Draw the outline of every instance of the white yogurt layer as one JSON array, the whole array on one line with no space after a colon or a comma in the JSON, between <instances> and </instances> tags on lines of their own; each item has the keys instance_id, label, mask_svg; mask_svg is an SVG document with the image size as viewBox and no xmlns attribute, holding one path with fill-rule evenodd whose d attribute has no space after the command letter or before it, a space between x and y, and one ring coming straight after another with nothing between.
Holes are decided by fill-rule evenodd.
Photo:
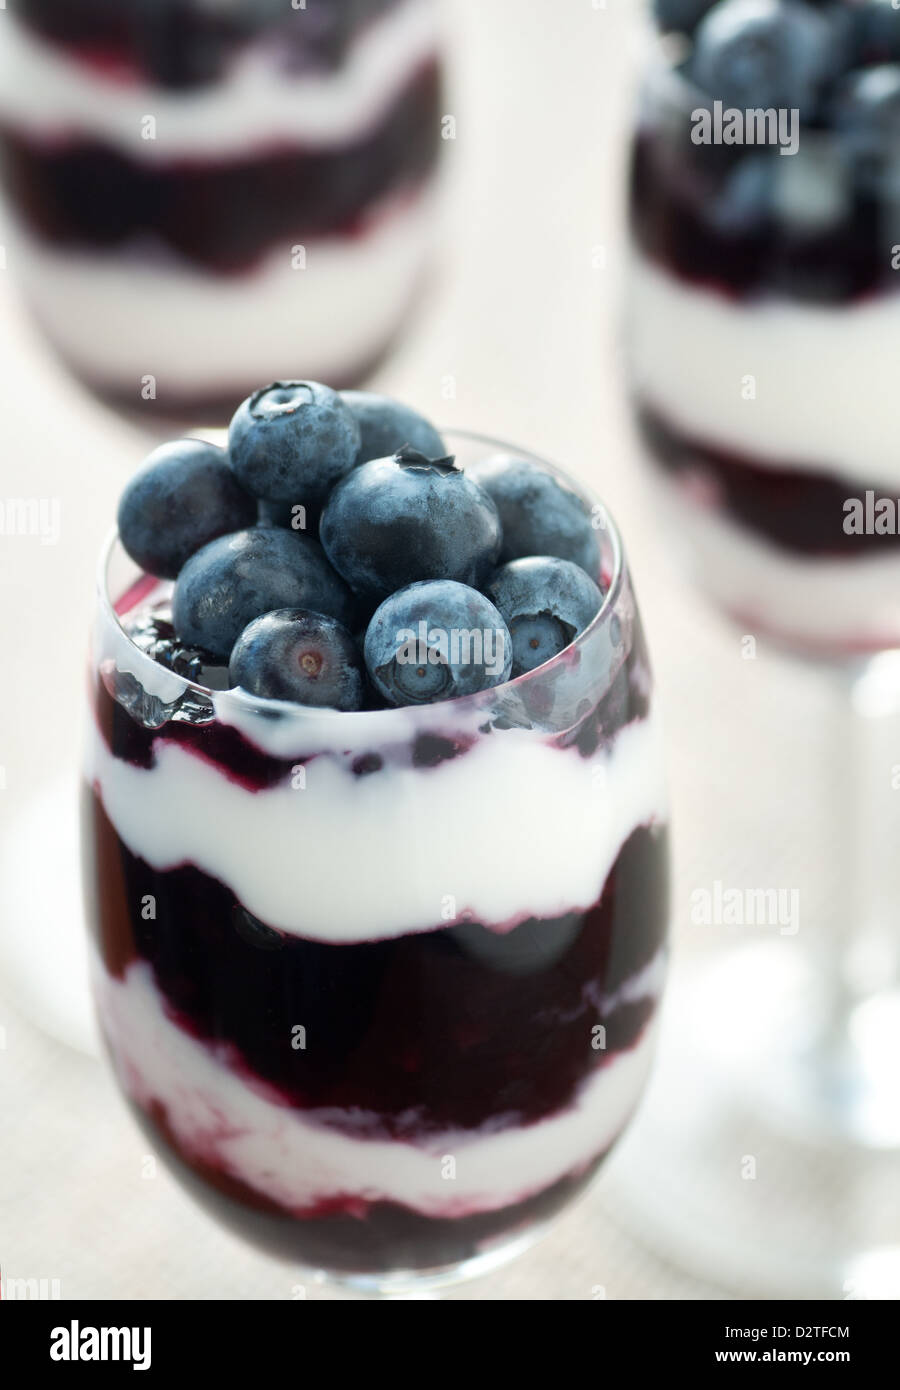
<instances>
[{"instance_id":1,"label":"white yogurt layer","mask_svg":"<svg viewBox=\"0 0 900 1390\"><path fill-rule=\"evenodd\" d=\"M221 769L174 742L158 742L155 767L146 770L113 757L95 729L91 737L85 774L99 789L107 815L127 848L160 872L188 862L230 887L245 908L269 926L306 938L338 943L382 939L448 925L470 911L474 918L503 930L530 916L554 917L595 904L623 843L637 827L666 821L666 808L660 728L655 714L620 731L611 749L584 760L576 749L560 750L527 730L510 729L483 737L465 754L425 770L388 764L378 773L355 778L345 760L324 754L305 766L305 786L284 785L253 792L230 780Z\"/></svg>"},{"instance_id":2,"label":"white yogurt layer","mask_svg":"<svg viewBox=\"0 0 900 1390\"><path fill-rule=\"evenodd\" d=\"M838 559L805 556L782 550L712 507L702 507L687 490L655 471L652 485L665 514L668 528L678 536L687 553L687 561L698 583L715 598L716 603L746 624L748 632L770 633L792 646L827 651L880 650L900 644L900 552L873 557L862 554Z\"/></svg>"},{"instance_id":3,"label":"white yogurt layer","mask_svg":"<svg viewBox=\"0 0 900 1390\"><path fill-rule=\"evenodd\" d=\"M886 295L848 306L812 306L775 298L741 301L683 282L636 253L630 279L628 350L634 386L641 399L658 410L673 425L699 441L745 454L752 462L840 476L870 487L887 484L900 487L900 392L897 385L897 343L900 332L900 295ZM754 378L755 399L743 399L746 378Z\"/></svg>"},{"instance_id":4,"label":"white yogurt layer","mask_svg":"<svg viewBox=\"0 0 900 1390\"><path fill-rule=\"evenodd\" d=\"M134 393L138 405L144 376L156 378L158 403L163 406L167 394L179 401L195 394L243 391L247 383L284 378L286 374L325 380L340 379L382 351L412 295L432 244L435 195L430 187L374 213L368 231L351 237L312 241L306 246L305 269L295 268L293 247L287 244L272 253L255 272L228 279L187 264L141 257L140 253L94 254L51 249L18 228L9 231L8 258L41 321L65 358L88 379L103 387Z\"/></svg>"},{"instance_id":5,"label":"white yogurt layer","mask_svg":"<svg viewBox=\"0 0 900 1390\"><path fill-rule=\"evenodd\" d=\"M148 964L134 963L120 983L97 965L96 992L100 1015L124 1090L144 1109L159 1102L184 1154L216 1167L298 1215L328 1197L349 1196L368 1201L393 1201L431 1217L453 1217L500 1208L532 1196L567 1174L579 1172L609 1147L626 1123L641 1094L652 1058L655 1031L649 1027L633 1049L614 1056L584 1083L571 1107L542 1121L502 1129L445 1133L417 1143L360 1138L328 1127L316 1113L295 1111L267 1093L265 1087L241 1080L212 1049L190 1037L169 1019ZM456 1177L447 1180L446 1156L456 1160Z\"/></svg>"},{"instance_id":6,"label":"white yogurt layer","mask_svg":"<svg viewBox=\"0 0 900 1390\"><path fill-rule=\"evenodd\" d=\"M297 143L314 148L340 146L355 140L372 128L420 65L435 55L439 44L438 8L433 0L406 0L362 31L343 66L337 72L292 74L280 70L263 48L249 51L218 85L184 93L107 79L49 44L5 13L0 28L0 118L40 139L91 138L109 144L145 163L202 158L217 162L257 147ZM155 120L154 138L147 138L147 116ZM296 11L296 23L304 22L303 10Z\"/></svg>"}]
</instances>

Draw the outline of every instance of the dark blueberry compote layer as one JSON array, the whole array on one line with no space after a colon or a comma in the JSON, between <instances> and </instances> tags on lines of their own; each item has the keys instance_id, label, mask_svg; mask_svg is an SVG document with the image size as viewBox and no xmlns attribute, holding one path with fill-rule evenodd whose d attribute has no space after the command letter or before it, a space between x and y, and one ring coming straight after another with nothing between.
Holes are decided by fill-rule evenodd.
<instances>
[{"instance_id":1,"label":"dark blueberry compote layer","mask_svg":"<svg viewBox=\"0 0 900 1390\"><path fill-rule=\"evenodd\" d=\"M674 478L701 484L715 507L736 522L781 549L809 558L836 559L897 553L898 542L896 534L877 534L874 530L850 533L845 530L845 502L871 491L873 509L883 500L893 509L897 506L897 489L878 487L863 490L858 482L827 473L808 470L770 460L756 460L691 437L667 422L652 406L637 403L636 416L642 438L655 462Z\"/></svg>"},{"instance_id":2,"label":"dark blueberry compote layer","mask_svg":"<svg viewBox=\"0 0 900 1390\"><path fill-rule=\"evenodd\" d=\"M204 718L133 718L126 696L130 683L107 662L101 666L94 696L95 725L104 743L115 758L149 771L155 765L160 748L172 741L214 766L227 778L254 792L288 781L297 763L296 757L279 757L263 750L233 726L214 720L211 701L201 695L199 699L210 711ZM589 759L627 726L647 718L650 710L648 653L642 631L634 632L629 653L608 690L554 740L561 749L575 747L583 759ZM330 755L344 760L358 777L370 776L388 767L428 769L462 757L476 745L472 733L421 731L411 739L391 741L380 738L378 747L363 753L333 748ZM484 737L511 727L527 727L528 697L525 693L514 720L497 713L478 727ZM534 698L536 724L547 714L546 703ZM154 616L154 629L165 633L171 625ZM201 668L207 677L221 674L217 667ZM180 671L187 679L198 680L192 669Z\"/></svg>"},{"instance_id":3,"label":"dark blueberry compote layer","mask_svg":"<svg viewBox=\"0 0 900 1390\"><path fill-rule=\"evenodd\" d=\"M688 129L676 144L671 134L640 129L633 144L630 177L630 234L643 255L678 277L737 298L753 299L768 295L817 304L842 304L896 289L896 273L892 265L892 248L897 240L896 215L883 199L852 183L845 191L842 209L823 229L787 219L778 210L774 189L754 207L729 208L740 197L740 183L752 160L763 181L768 167L771 180L790 178L803 152L781 157L775 150L755 151L740 146L692 145Z\"/></svg>"},{"instance_id":4,"label":"dark blueberry compote layer","mask_svg":"<svg viewBox=\"0 0 900 1390\"><path fill-rule=\"evenodd\" d=\"M245 47L263 36L277 49L281 62L292 71L330 70L340 65L353 41L367 24L398 4L401 0L307 0L303 6L292 6L289 0L274 4L261 0L243 0L215 6L199 4L197 0L74 0L8 0L8 9L43 38L63 48L80 61L120 77L131 76L165 88L187 90L220 80Z\"/></svg>"},{"instance_id":5,"label":"dark blueberry compote layer","mask_svg":"<svg viewBox=\"0 0 900 1390\"><path fill-rule=\"evenodd\" d=\"M362 236L368 229L374 205L392 196L416 191L436 165L440 143L441 80L438 63L429 63L416 73L374 129L340 147L318 150L295 146L254 150L218 160L137 161L107 146L76 137L50 146L9 125L0 131L0 176L19 215L37 237L55 246L104 252L146 242L216 274L236 275L250 271L273 247L316 238Z\"/></svg>"}]
</instances>

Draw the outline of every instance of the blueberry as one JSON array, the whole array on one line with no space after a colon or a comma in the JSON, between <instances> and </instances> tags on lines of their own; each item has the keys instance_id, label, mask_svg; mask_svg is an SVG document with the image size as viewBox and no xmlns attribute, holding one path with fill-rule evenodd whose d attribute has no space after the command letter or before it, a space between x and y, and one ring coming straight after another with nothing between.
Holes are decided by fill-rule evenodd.
<instances>
[{"instance_id":1,"label":"blueberry","mask_svg":"<svg viewBox=\"0 0 900 1390\"><path fill-rule=\"evenodd\" d=\"M894 8L890 0L867 0L852 11L851 61L848 66L894 62L900 59L900 10Z\"/></svg>"},{"instance_id":2,"label":"blueberry","mask_svg":"<svg viewBox=\"0 0 900 1390\"><path fill-rule=\"evenodd\" d=\"M175 0L139 0L133 19L135 38L142 63L158 86L179 90L184 90L211 84L220 77L228 56L227 35Z\"/></svg>"},{"instance_id":3,"label":"blueberry","mask_svg":"<svg viewBox=\"0 0 900 1390\"><path fill-rule=\"evenodd\" d=\"M232 469L243 487L255 496L271 501L290 501L312 506L322 502L333 485L355 465L360 445L360 432L354 416L335 391L316 382L277 382L258 391L241 404L230 423L229 452Z\"/></svg>"},{"instance_id":4,"label":"blueberry","mask_svg":"<svg viewBox=\"0 0 900 1390\"><path fill-rule=\"evenodd\" d=\"M200 440L185 439L167 443L153 451L125 489L119 502L118 523L121 541L128 554L144 571L165 578L175 578L190 556L216 537L243 528L252 522L256 509L255 501L238 484L228 465L224 450Z\"/></svg>"},{"instance_id":5,"label":"blueberry","mask_svg":"<svg viewBox=\"0 0 900 1390\"><path fill-rule=\"evenodd\" d=\"M835 140L801 142L797 152L790 158L764 161L775 173L773 203L775 218L792 234L803 236L833 234L841 223L850 219L853 213L849 168Z\"/></svg>"},{"instance_id":6,"label":"blueberry","mask_svg":"<svg viewBox=\"0 0 900 1390\"><path fill-rule=\"evenodd\" d=\"M344 711L359 710L362 706L365 688L364 666L350 631L332 617L301 609L278 609L255 619L243 631L233 649L229 665L232 682L255 695Z\"/></svg>"},{"instance_id":7,"label":"blueberry","mask_svg":"<svg viewBox=\"0 0 900 1390\"><path fill-rule=\"evenodd\" d=\"M305 0L300 21L286 28L279 55L286 63L290 72L305 72L311 69L337 67L344 57L355 27L363 20L371 17L374 0L364 0L363 5L332 0ZM283 8L288 0L280 0Z\"/></svg>"},{"instance_id":8,"label":"blueberry","mask_svg":"<svg viewBox=\"0 0 900 1390\"><path fill-rule=\"evenodd\" d=\"M336 486L323 511L320 529L321 541L333 565L359 595L376 602L414 581L444 578L479 587L487 579L499 555L501 536L499 516L491 498L448 459L431 460L414 450L402 450L390 458L369 461L356 468Z\"/></svg>"},{"instance_id":9,"label":"blueberry","mask_svg":"<svg viewBox=\"0 0 900 1390\"><path fill-rule=\"evenodd\" d=\"M596 615L604 601L601 591L579 566L560 558L539 556L516 560L500 569L486 591L506 622L511 635L513 655L513 676L518 676L543 664L568 646Z\"/></svg>"},{"instance_id":10,"label":"blueberry","mask_svg":"<svg viewBox=\"0 0 900 1390\"><path fill-rule=\"evenodd\" d=\"M652 0L656 21L660 29L665 32L675 31L687 34L692 33L713 4L715 0Z\"/></svg>"},{"instance_id":11,"label":"blueberry","mask_svg":"<svg viewBox=\"0 0 900 1390\"><path fill-rule=\"evenodd\" d=\"M469 476L490 495L497 507L502 527L501 563L532 555L550 555L573 561L594 578L600 571L600 552L590 513L585 503L570 489L532 461L499 454L482 462L469 471Z\"/></svg>"},{"instance_id":12,"label":"blueberry","mask_svg":"<svg viewBox=\"0 0 900 1390\"><path fill-rule=\"evenodd\" d=\"M854 164L854 174L861 185L873 192L878 192L879 172L896 159L900 129L900 65L884 64L863 69L850 74L836 91L831 114L833 124Z\"/></svg>"},{"instance_id":13,"label":"blueberry","mask_svg":"<svg viewBox=\"0 0 900 1390\"><path fill-rule=\"evenodd\" d=\"M508 630L495 606L481 592L450 579L414 583L391 595L376 611L367 629L364 651L370 678L380 693L395 705L422 704L475 693L500 684L510 678L512 649Z\"/></svg>"},{"instance_id":14,"label":"blueberry","mask_svg":"<svg viewBox=\"0 0 900 1390\"><path fill-rule=\"evenodd\" d=\"M804 120L813 115L824 83L839 71L844 27L830 10L818 9L799 0L784 5L778 0L721 0L708 13L697 30L690 71L695 82L713 98L743 110L759 108L798 108Z\"/></svg>"},{"instance_id":15,"label":"blueberry","mask_svg":"<svg viewBox=\"0 0 900 1390\"><path fill-rule=\"evenodd\" d=\"M707 216L711 224L721 231L732 234L749 233L760 229L771 218L775 202L777 179L781 174L780 163L792 164L799 155L782 161L774 161L766 154L744 154L729 171L707 206Z\"/></svg>"},{"instance_id":16,"label":"blueberry","mask_svg":"<svg viewBox=\"0 0 900 1390\"><path fill-rule=\"evenodd\" d=\"M178 640L174 626L168 619L154 612L142 616L129 631L129 635L136 646L160 665L190 681L218 690L229 689L228 671L202 650L185 646Z\"/></svg>"},{"instance_id":17,"label":"blueberry","mask_svg":"<svg viewBox=\"0 0 900 1390\"><path fill-rule=\"evenodd\" d=\"M354 604L348 589L330 567L319 545L309 537L281 529L258 527L216 539L192 557L181 571L173 593L173 619L181 642L203 648L216 658L227 660L239 635L253 619L277 608L306 608L331 616L350 626L354 619Z\"/></svg>"},{"instance_id":18,"label":"blueberry","mask_svg":"<svg viewBox=\"0 0 900 1390\"><path fill-rule=\"evenodd\" d=\"M390 456L407 445L431 458L442 458L447 451L441 436L426 419L408 407L389 398L373 393L358 391L344 391L342 398L353 414L360 429L361 441L357 462L362 463Z\"/></svg>"}]
</instances>

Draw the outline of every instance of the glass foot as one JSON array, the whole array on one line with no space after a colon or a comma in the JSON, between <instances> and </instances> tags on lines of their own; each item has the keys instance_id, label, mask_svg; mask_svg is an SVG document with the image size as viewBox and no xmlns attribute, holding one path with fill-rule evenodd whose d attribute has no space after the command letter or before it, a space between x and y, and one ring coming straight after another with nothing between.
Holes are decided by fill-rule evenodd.
<instances>
[{"instance_id":1,"label":"glass foot","mask_svg":"<svg viewBox=\"0 0 900 1390\"><path fill-rule=\"evenodd\" d=\"M900 994L877 995L850 1012L840 1033L823 1035L824 1008L810 964L795 943L781 940L732 948L675 972L664 1014L658 1062L648 1094L607 1182L611 1204L645 1243L699 1277L747 1297L853 1299L900 1298Z\"/></svg>"}]
</instances>

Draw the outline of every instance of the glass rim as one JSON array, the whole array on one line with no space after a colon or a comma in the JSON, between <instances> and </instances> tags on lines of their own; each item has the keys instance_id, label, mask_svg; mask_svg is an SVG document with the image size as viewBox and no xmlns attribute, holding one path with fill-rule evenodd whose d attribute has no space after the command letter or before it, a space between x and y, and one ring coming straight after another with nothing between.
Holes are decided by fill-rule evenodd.
<instances>
[{"instance_id":1,"label":"glass rim","mask_svg":"<svg viewBox=\"0 0 900 1390\"><path fill-rule=\"evenodd\" d=\"M559 466L532 451L488 435L455 427L440 431L450 445L456 439L540 464L574 491L593 513L599 508L604 522L595 530L608 538L612 559L612 572L599 609L589 624L564 649L542 665L509 680L475 693L427 703L348 712L255 695L234 686L218 691L161 666L137 645L122 623L109 589L109 568L118 549L125 556L117 524L112 527L101 547L95 575L100 617L114 626L140 664L146 663L180 683L184 689L212 701L218 711L221 703L232 705L245 712L260 711L284 716L288 710L297 719L333 718L376 721L424 710L439 711L445 708L457 711L483 708L485 704L524 689L565 664L571 651L583 648L613 618L621 596L626 569L624 549L619 528L603 500ZM209 432L198 431L195 437L204 438Z\"/></svg>"}]
</instances>

